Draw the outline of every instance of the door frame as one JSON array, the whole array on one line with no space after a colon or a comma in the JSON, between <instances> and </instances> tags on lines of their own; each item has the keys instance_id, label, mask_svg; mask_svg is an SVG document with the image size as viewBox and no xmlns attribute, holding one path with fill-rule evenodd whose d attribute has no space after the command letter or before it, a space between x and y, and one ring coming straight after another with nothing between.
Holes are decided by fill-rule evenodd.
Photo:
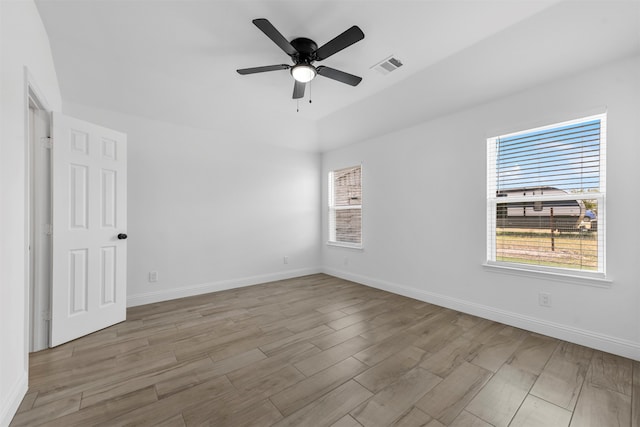
<instances>
[{"instance_id":1,"label":"door frame","mask_svg":"<svg viewBox=\"0 0 640 427\"><path fill-rule=\"evenodd\" d=\"M38 226L32 227L32 220L35 214L35 205L31 202L34 197L44 198L45 193L36 191L34 194L32 184L35 180L35 171L32 165L38 144L38 140L49 135L47 129L47 135L34 134L32 124L30 109L42 111L46 114L50 126L51 109L48 102L29 69L25 65L24 70L25 91L24 89L25 139L24 147L25 153L25 244L24 248L25 270L25 305L24 309L25 317L25 329L24 334L26 365L28 367L28 356L29 352L41 350L49 347L49 328L45 323L46 315L43 311L50 311L50 307L46 310L35 310L43 304L37 297L43 292L50 293L51 269L45 272L41 271L35 274L38 263L35 259L36 251L32 259L31 253L33 249L29 246L33 240L36 248L51 241L49 236L38 232ZM48 280L45 276L39 285L33 282L33 277L40 277L49 274ZM40 292L36 292L34 286L45 286ZM48 258L52 255L49 249ZM51 259L48 259L47 263L51 264ZM51 213L49 208L49 219Z\"/></svg>"}]
</instances>

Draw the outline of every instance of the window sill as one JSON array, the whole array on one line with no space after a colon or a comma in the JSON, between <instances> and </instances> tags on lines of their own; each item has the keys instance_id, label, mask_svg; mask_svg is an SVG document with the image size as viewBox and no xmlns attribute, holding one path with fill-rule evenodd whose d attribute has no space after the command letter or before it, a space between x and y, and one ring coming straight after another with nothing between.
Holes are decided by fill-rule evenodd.
<instances>
[{"instance_id":1,"label":"window sill","mask_svg":"<svg viewBox=\"0 0 640 427\"><path fill-rule=\"evenodd\" d=\"M339 242L328 241L326 244L329 246L339 247L358 250L362 251L364 249L363 248L362 244L354 244Z\"/></svg>"},{"instance_id":2,"label":"window sill","mask_svg":"<svg viewBox=\"0 0 640 427\"><path fill-rule=\"evenodd\" d=\"M482 265L487 270L497 273L513 275L524 277L537 278L542 278L555 281L603 288L610 288L613 282L612 280L607 278L603 273L578 273L559 271L553 271L538 269L533 266L528 266L524 264L519 264L515 265L511 264L507 265L503 263L497 263L488 261Z\"/></svg>"}]
</instances>

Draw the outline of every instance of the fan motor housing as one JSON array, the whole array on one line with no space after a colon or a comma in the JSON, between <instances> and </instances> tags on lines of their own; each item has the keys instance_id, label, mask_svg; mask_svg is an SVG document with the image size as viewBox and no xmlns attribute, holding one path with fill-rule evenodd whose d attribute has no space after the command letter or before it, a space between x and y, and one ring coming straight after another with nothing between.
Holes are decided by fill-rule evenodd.
<instances>
[{"instance_id":1,"label":"fan motor housing","mask_svg":"<svg viewBox=\"0 0 640 427\"><path fill-rule=\"evenodd\" d=\"M292 40L291 40L290 44L299 52L298 63L312 63L315 59L312 54L318 49L317 44L313 40L306 38L297 38Z\"/></svg>"}]
</instances>

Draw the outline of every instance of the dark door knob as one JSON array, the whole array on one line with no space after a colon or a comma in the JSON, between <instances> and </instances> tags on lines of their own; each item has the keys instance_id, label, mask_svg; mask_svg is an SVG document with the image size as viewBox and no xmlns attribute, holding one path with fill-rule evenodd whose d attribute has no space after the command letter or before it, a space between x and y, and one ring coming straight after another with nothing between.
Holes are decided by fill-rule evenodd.
<instances>
[{"instance_id":1,"label":"dark door knob","mask_svg":"<svg viewBox=\"0 0 640 427\"><path fill-rule=\"evenodd\" d=\"M117 238L121 240L127 239L127 234L121 233L117 235Z\"/></svg>"}]
</instances>

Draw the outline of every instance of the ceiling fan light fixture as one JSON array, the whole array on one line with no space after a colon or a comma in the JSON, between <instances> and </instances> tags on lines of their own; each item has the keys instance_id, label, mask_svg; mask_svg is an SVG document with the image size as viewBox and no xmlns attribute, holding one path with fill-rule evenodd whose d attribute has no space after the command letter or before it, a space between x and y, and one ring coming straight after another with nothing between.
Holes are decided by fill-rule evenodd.
<instances>
[{"instance_id":1,"label":"ceiling fan light fixture","mask_svg":"<svg viewBox=\"0 0 640 427\"><path fill-rule=\"evenodd\" d=\"M314 79L317 73L315 68L311 65L307 64L299 64L291 68L291 73L294 79L299 82L306 83Z\"/></svg>"},{"instance_id":2,"label":"ceiling fan light fixture","mask_svg":"<svg viewBox=\"0 0 640 427\"><path fill-rule=\"evenodd\" d=\"M265 18L257 18L251 22L291 58L293 65L279 64L240 69L235 70L241 75L261 73L287 69L295 80L292 98L298 100L304 96L306 85L318 75L347 85L356 86L361 82L362 78L327 66L318 66L317 68L312 65L315 61L322 61L363 39L365 35L360 28L355 25L346 30L323 45L318 47L315 41L304 37L299 37L289 41Z\"/></svg>"}]
</instances>

